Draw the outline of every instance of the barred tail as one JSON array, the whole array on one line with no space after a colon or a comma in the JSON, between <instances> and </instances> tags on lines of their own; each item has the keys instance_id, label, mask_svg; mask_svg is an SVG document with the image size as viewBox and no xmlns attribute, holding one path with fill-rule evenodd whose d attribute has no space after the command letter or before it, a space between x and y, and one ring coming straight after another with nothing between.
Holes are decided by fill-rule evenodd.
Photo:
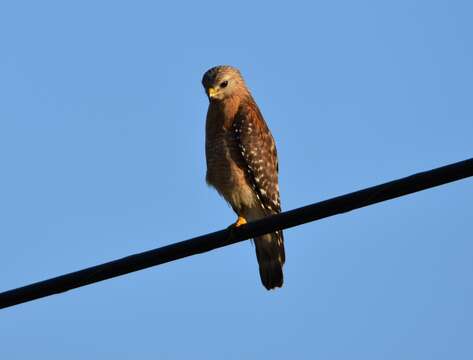
<instances>
[{"instance_id":1,"label":"barred tail","mask_svg":"<svg viewBox=\"0 0 473 360\"><path fill-rule=\"evenodd\" d=\"M266 289L270 290L283 285L283 267L285 260L284 240L282 231L277 231L277 232L258 237L254 239L261 280Z\"/></svg>"}]
</instances>

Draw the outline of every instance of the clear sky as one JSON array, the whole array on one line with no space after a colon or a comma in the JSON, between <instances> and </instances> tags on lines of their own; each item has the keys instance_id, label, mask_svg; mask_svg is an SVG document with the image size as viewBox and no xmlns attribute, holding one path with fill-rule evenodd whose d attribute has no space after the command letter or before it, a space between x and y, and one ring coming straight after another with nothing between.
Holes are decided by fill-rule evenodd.
<instances>
[{"instance_id":1,"label":"clear sky","mask_svg":"<svg viewBox=\"0 0 473 360\"><path fill-rule=\"evenodd\" d=\"M473 156L473 4L468 1L410 1L234 2L82 1L11 1L0 4L0 287L1 291L224 228L236 220L232 210L205 182L204 125L207 101L200 83L203 72L216 64L230 64L240 68L275 137L280 155L280 184L283 209L290 209ZM285 287L269 293L260 285L253 245L246 242L1 311L0 316L0 359L364 359L473 359L473 246L472 237L473 181L469 179L286 231Z\"/></svg>"}]
</instances>

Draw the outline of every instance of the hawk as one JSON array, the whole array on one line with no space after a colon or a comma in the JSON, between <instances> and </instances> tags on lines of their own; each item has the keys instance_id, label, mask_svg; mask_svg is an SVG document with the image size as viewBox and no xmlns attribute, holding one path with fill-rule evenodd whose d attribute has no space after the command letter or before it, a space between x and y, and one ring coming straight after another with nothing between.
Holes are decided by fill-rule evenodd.
<instances>
[{"instance_id":1,"label":"hawk","mask_svg":"<svg viewBox=\"0 0 473 360\"><path fill-rule=\"evenodd\" d=\"M278 182L278 162L275 142L261 113L238 69L227 65L212 67L203 76L202 83L209 100L209 104L206 121L206 138L205 143L207 170L206 182L217 190L230 205L238 216L235 226L281 212ZM285 260L284 244L282 230L257 237L254 241L261 280L267 290L283 286L283 267Z\"/></svg>"}]
</instances>

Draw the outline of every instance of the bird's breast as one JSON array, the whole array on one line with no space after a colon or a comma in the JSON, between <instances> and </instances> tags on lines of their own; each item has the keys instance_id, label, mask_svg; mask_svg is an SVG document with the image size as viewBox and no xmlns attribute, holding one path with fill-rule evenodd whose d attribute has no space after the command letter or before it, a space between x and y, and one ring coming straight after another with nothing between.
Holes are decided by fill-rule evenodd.
<instances>
[{"instance_id":1,"label":"bird's breast","mask_svg":"<svg viewBox=\"0 0 473 360\"><path fill-rule=\"evenodd\" d=\"M207 126L206 141L206 149L207 171L206 179L208 184L216 188L219 193L230 203L232 207L236 210L251 206L256 200L255 194L249 185L247 178L246 167L244 163L237 144L231 132L222 127L217 126L214 128Z\"/></svg>"}]
</instances>

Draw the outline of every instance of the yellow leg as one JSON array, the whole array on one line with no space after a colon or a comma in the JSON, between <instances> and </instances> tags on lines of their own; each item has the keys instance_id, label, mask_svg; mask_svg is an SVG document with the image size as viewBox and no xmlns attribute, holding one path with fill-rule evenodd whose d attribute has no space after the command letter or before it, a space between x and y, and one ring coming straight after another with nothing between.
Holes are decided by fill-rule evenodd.
<instances>
[{"instance_id":1,"label":"yellow leg","mask_svg":"<svg viewBox=\"0 0 473 360\"><path fill-rule=\"evenodd\" d=\"M246 219L244 217L240 216L239 216L235 224L233 225L236 227L238 227L247 223Z\"/></svg>"},{"instance_id":2,"label":"yellow leg","mask_svg":"<svg viewBox=\"0 0 473 360\"><path fill-rule=\"evenodd\" d=\"M236 222L228 227L227 229L229 230L229 237L230 239L234 238L235 234L235 229L240 226L246 224L247 222L245 218L241 216L238 216L238 218Z\"/></svg>"}]
</instances>

